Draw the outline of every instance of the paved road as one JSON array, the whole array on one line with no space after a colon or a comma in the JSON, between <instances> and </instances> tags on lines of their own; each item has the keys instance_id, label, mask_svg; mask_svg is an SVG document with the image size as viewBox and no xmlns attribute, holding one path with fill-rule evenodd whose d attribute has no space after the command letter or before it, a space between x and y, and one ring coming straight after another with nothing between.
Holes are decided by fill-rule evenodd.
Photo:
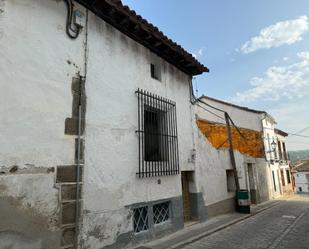
<instances>
[{"instance_id":1,"label":"paved road","mask_svg":"<svg viewBox=\"0 0 309 249\"><path fill-rule=\"evenodd\" d=\"M230 227L220 231L184 247L182 249L265 249L309 249L309 196L302 196L298 197L294 197L276 206Z\"/></svg>"}]
</instances>

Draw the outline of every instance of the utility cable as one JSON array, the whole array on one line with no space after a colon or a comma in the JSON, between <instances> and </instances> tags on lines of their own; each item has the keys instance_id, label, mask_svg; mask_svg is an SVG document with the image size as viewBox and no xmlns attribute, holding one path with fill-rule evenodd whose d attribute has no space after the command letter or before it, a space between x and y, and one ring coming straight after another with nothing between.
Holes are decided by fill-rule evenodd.
<instances>
[{"instance_id":1,"label":"utility cable","mask_svg":"<svg viewBox=\"0 0 309 249\"><path fill-rule=\"evenodd\" d=\"M297 132L294 133L296 134L303 133L305 131L309 129L309 125L308 127L306 127L302 129Z\"/></svg>"},{"instance_id":2,"label":"utility cable","mask_svg":"<svg viewBox=\"0 0 309 249\"><path fill-rule=\"evenodd\" d=\"M288 133L289 135L294 136L306 138L309 138L309 136L297 134L295 133Z\"/></svg>"},{"instance_id":3,"label":"utility cable","mask_svg":"<svg viewBox=\"0 0 309 249\"><path fill-rule=\"evenodd\" d=\"M64 0L67 6L67 13L66 28L66 32L68 36L72 39L76 39L78 36L80 32L80 27L76 26L78 25L74 25L75 27L75 29L72 28L73 10L73 5L72 0Z\"/></svg>"},{"instance_id":4,"label":"utility cable","mask_svg":"<svg viewBox=\"0 0 309 249\"><path fill-rule=\"evenodd\" d=\"M208 112L219 118L223 120L226 120L224 118L209 110L205 108L199 104L197 104L199 107Z\"/></svg>"},{"instance_id":5,"label":"utility cable","mask_svg":"<svg viewBox=\"0 0 309 249\"><path fill-rule=\"evenodd\" d=\"M221 109L211 105L203 101L199 98L196 98L194 95L194 93L192 83L191 84L192 94L194 99L199 102L202 103L207 106L213 109L223 113L227 113L228 117L232 124L236 129L237 131L243 139L247 140L244 136L240 131L238 127L237 127L235 123L232 119L227 112ZM221 119L225 120L225 119L207 109L202 107L199 104L198 106L212 114L220 118Z\"/></svg>"}]
</instances>

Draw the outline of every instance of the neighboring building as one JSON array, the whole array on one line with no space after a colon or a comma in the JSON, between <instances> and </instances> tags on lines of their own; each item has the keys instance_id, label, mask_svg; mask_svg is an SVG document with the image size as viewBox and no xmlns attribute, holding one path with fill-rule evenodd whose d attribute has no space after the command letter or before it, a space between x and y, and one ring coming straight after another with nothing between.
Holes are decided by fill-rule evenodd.
<instances>
[{"instance_id":1,"label":"neighboring building","mask_svg":"<svg viewBox=\"0 0 309 249\"><path fill-rule=\"evenodd\" d=\"M309 193L309 161L308 159L306 160L302 160L295 165L292 170L295 182L295 191L298 193Z\"/></svg>"},{"instance_id":2,"label":"neighboring building","mask_svg":"<svg viewBox=\"0 0 309 249\"><path fill-rule=\"evenodd\" d=\"M235 206L235 182L228 149L229 145L227 138L227 132L226 123L223 113L198 101L196 103L196 117L199 130L196 139L196 146L197 156L196 163L199 170L197 174L200 178L199 185L203 192L204 199L208 208L208 213L221 213L233 210ZM247 189L250 193L252 203L260 203L269 199L268 178L267 166L265 158L264 148L262 120L270 116L265 112L259 111L236 105L206 96L202 96L200 100L211 106L223 111L227 112L233 121L239 128L239 133L233 125L232 134L233 144L239 182L241 189Z\"/></svg>"},{"instance_id":3,"label":"neighboring building","mask_svg":"<svg viewBox=\"0 0 309 249\"><path fill-rule=\"evenodd\" d=\"M271 199L277 198L281 196L282 194L282 187L280 177L280 169L278 159L277 147L275 129L276 121L271 117L269 116L264 118L262 122L263 130L264 143L265 151L265 155L268 167L267 168L268 173L269 191L269 195Z\"/></svg>"},{"instance_id":4,"label":"neighboring building","mask_svg":"<svg viewBox=\"0 0 309 249\"><path fill-rule=\"evenodd\" d=\"M128 244L150 239L181 229L186 221L199 212L199 197L192 182L194 178L194 108L191 104L191 91L190 87L192 76L209 71L185 50L165 36L155 27L116 0L87 1L79 0L72 9L69 1L34 0L0 1L0 23L1 78L0 137L0 190L0 248L7 248L41 248L48 249L75 248L75 239L78 233L78 249L124 248ZM188 202L192 203L190 209L183 208ZM75 26L71 17L75 16Z\"/></svg>"},{"instance_id":5,"label":"neighboring building","mask_svg":"<svg viewBox=\"0 0 309 249\"><path fill-rule=\"evenodd\" d=\"M291 175L285 139L288 135L288 134L274 127L277 124L273 118L269 116L268 118L263 119L264 141L265 149L265 153L268 166L269 190L270 198L276 198L281 197L285 194L289 194L293 192L293 185L291 179Z\"/></svg>"},{"instance_id":6,"label":"neighboring building","mask_svg":"<svg viewBox=\"0 0 309 249\"><path fill-rule=\"evenodd\" d=\"M284 195L287 194L291 194L293 191L293 186L291 173L290 166L290 162L288 157L288 153L286 147L286 138L288 135L287 133L281 130L277 129L275 129L276 139L276 160L275 160L279 165L280 175L280 179L282 192Z\"/></svg>"},{"instance_id":7,"label":"neighboring building","mask_svg":"<svg viewBox=\"0 0 309 249\"><path fill-rule=\"evenodd\" d=\"M196 101L196 117L199 130L196 139L197 168L200 170L197 173L202 180L199 181L199 188L204 189L203 194L206 205L208 208L208 214L212 213L212 209L219 213L224 212L234 209L234 192L235 188L231 163L229 158L226 123L222 111L226 111L239 129L238 130L231 124L234 151L240 187L240 188L249 190L252 203L258 203L287 194L292 192L292 186L291 177L285 142L285 138L288 134L280 130L275 128L276 123L273 117L266 112L252 109L223 101L206 96L201 96L200 101Z\"/></svg>"}]
</instances>

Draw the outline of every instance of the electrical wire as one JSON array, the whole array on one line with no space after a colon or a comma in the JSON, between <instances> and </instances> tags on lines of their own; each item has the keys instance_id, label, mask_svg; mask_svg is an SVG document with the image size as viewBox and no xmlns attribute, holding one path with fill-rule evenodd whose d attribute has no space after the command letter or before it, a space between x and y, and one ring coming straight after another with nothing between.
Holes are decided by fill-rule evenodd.
<instances>
[{"instance_id":1,"label":"electrical wire","mask_svg":"<svg viewBox=\"0 0 309 249\"><path fill-rule=\"evenodd\" d=\"M193 88L192 81L191 82L191 88L192 96L194 100L204 104L205 105L213 109L223 113L226 113L233 126L235 127L237 131L241 136L243 139L247 140L244 135L240 132L239 128L237 127L235 123L232 119L227 112L221 109L211 105L203 101L199 98L197 98L195 97ZM210 113L221 119L225 120L226 119L222 117L199 105L198 106Z\"/></svg>"},{"instance_id":2,"label":"electrical wire","mask_svg":"<svg viewBox=\"0 0 309 249\"><path fill-rule=\"evenodd\" d=\"M224 118L209 110L199 104L197 104L199 107L212 114L220 119L225 120Z\"/></svg>"},{"instance_id":3,"label":"electrical wire","mask_svg":"<svg viewBox=\"0 0 309 249\"><path fill-rule=\"evenodd\" d=\"M75 27L75 29L72 28L73 10L73 5L72 0L64 0L67 6L67 13L66 28L66 32L68 36L72 39L76 39L78 36L80 32L80 27L76 26L78 25L74 25Z\"/></svg>"},{"instance_id":4,"label":"electrical wire","mask_svg":"<svg viewBox=\"0 0 309 249\"><path fill-rule=\"evenodd\" d=\"M296 134L303 133L305 131L309 129L309 126L306 127L302 129L297 132L294 133Z\"/></svg>"},{"instance_id":5,"label":"electrical wire","mask_svg":"<svg viewBox=\"0 0 309 249\"><path fill-rule=\"evenodd\" d=\"M306 138L309 138L309 136L297 134L295 133L288 133L289 135L294 136Z\"/></svg>"}]
</instances>

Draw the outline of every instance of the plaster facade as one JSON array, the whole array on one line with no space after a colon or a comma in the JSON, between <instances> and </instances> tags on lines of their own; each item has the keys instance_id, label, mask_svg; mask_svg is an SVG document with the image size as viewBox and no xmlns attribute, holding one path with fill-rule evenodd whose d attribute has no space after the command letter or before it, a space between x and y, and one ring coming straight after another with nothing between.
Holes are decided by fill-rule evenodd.
<instances>
[{"instance_id":1,"label":"plaster facade","mask_svg":"<svg viewBox=\"0 0 309 249\"><path fill-rule=\"evenodd\" d=\"M290 168L289 163L288 154L286 150L285 137L284 135L277 133L275 127L276 123L274 119L269 117L265 117L262 122L263 126L264 139L265 149L265 153L268 166L268 172L269 192L270 198L274 199L293 192L293 188L292 184Z\"/></svg>"},{"instance_id":2,"label":"plaster facade","mask_svg":"<svg viewBox=\"0 0 309 249\"><path fill-rule=\"evenodd\" d=\"M298 172L294 173L295 185L295 191L300 194L303 193L309 193L309 173L304 171L305 172Z\"/></svg>"},{"instance_id":3,"label":"plaster facade","mask_svg":"<svg viewBox=\"0 0 309 249\"><path fill-rule=\"evenodd\" d=\"M129 233L134 242L132 211L131 206L137 203L146 203L161 200L170 199L181 196L181 182L180 175L139 179L136 175L138 168L138 137L135 131L138 129L138 101L136 92L138 88L143 89L176 102L179 155L180 170L192 169L192 165L188 161L193 148L192 125L191 121L192 111L190 100L189 76L183 73L151 52L147 49L118 31L94 15L90 14L89 19L88 44L88 64L86 90L87 96L87 103L85 145L84 209L83 232L83 248L100 248L115 243L120 236L125 236ZM150 65L155 59L161 69L161 81L151 78Z\"/></svg>"},{"instance_id":4,"label":"plaster facade","mask_svg":"<svg viewBox=\"0 0 309 249\"><path fill-rule=\"evenodd\" d=\"M66 7L64 2L48 0L43 1L35 0L24 1L20 0L10 1L0 0L0 68L1 74L0 85L1 89L0 96L2 103L0 107L0 141L0 200L1 204L0 243L0 248L60 248L61 234L60 199L59 186L56 182L57 166L74 164L74 137L64 135L64 119L70 115L72 107L71 82L73 77L84 71L84 50L85 32L76 40L71 40L65 36Z\"/></svg>"},{"instance_id":5,"label":"plaster facade","mask_svg":"<svg viewBox=\"0 0 309 249\"><path fill-rule=\"evenodd\" d=\"M0 129L7 131L1 133L0 158L1 173L0 178L1 198L3 216L14 217L10 222L16 225L8 226L4 223L0 224L0 235L5 246L15 245L25 248L59 248L64 245L62 241L67 239L67 234L63 235L64 209L73 202L68 193L61 192L64 188L62 180L67 184L66 189L73 185L76 154L75 136L65 134L65 120L71 116L74 105L72 79L81 76L86 77L85 86L87 101L84 141L84 164L82 168L82 194L79 244L79 248L115 248L142 240L151 239L179 229L183 227L182 209L182 191L180 175L138 179L136 175L138 167L138 137L136 133L138 120L138 100L135 92L138 88L143 89L176 102L179 156L179 166L182 171L194 169L194 163L190 160L194 149L193 126L193 108L190 102L190 83L191 77L165 61L140 44L134 41L76 3L75 6L86 16L84 26L76 40L69 39L65 32L67 10L64 2L51 0L8 1L2 0L0 15L0 67L2 75L0 80L1 88L0 97L5 100L0 109L1 120ZM147 234L133 234L133 208L147 204L151 209L154 204L167 200L170 204L170 219L165 224L152 226ZM160 81L151 77L150 65L154 61L161 69ZM25 225L18 227L21 215L11 215L12 208L17 213L22 213ZM42 226L26 229L39 221L41 216ZM65 222L74 225L72 212Z\"/></svg>"},{"instance_id":6,"label":"plaster facade","mask_svg":"<svg viewBox=\"0 0 309 249\"><path fill-rule=\"evenodd\" d=\"M119 31L78 4L74 4L85 16L80 34L76 40L68 38L65 31L67 11L64 1L42 0L0 0L0 57L1 85L0 98L4 101L0 108L0 132L0 202L1 208L0 247L35 248L73 248L74 237L78 228L78 247L82 249L121 248L164 235L182 228L184 224L183 213L183 190L181 174L147 178L138 178L136 174L138 169L138 99L135 91L142 89L175 102L178 134L179 164L180 171L191 176L189 183L189 200L192 217L201 220L214 215L230 211L234 206L234 193L228 191L227 170L231 169L228 151L224 149L216 150L198 129L195 116L215 122L223 122L191 104L191 77ZM241 188L256 190L257 203L266 199L268 192L265 180L265 159L242 154L235 150L236 161ZM78 95L83 104L83 130L82 139L83 155L81 169L81 201L76 200L77 177L76 171L76 107ZM261 115L226 106L228 112L238 126L258 132L262 132ZM134 233L133 210L139 207L147 207L149 211L149 229L140 233ZM161 224L153 222L153 206L163 202L169 202L169 219ZM159 80L151 77L151 63L156 64L160 70ZM75 209L77 202L81 204L80 219L76 220ZM80 97L77 92L77 84L83 84ZM218 104L217 108L225 108L223 104ZM75 227L76 222L81 226Z\"/></svg>"},{"instance_id":7,"label":"plaster facade","mask_svg":"<svg viewBox=\"0 0 309 249\"><path fill-rule=\"evenodd\" d=\"M205 133L205 127L201 126L197 129L196 138L196 146L197 154L196 158L197 176L198 176L197 185L204 196L205 204L209 209L209 214L211 214L213 209L219 210L222 206L221 212L231 211L235 202L235 192L228 189L229 183L227 172L232 169L228 147L224 142L227 138L227 131L223 113L208 106L202 103L196 102L196 118L198 124L203 123L212 124L209 131ZM265 201L269 199L268 192L267 166L264 154L264 147L262 123L263 113L256 113L233 106L223 102L214 100L206 97L200 99L213 107L226 111L234 122L239 127L241 132L253 139L247 144L234 128L232 128L233 141L235 141L234 151L239 182L241 189L247 189L251 195L251 202L258 203ZM246 149L246 147L254 146L251 150ZM217 140L222 140L220 144ZM230 205L225 204L229 201Z\"/></svg>"}]
</instances>

